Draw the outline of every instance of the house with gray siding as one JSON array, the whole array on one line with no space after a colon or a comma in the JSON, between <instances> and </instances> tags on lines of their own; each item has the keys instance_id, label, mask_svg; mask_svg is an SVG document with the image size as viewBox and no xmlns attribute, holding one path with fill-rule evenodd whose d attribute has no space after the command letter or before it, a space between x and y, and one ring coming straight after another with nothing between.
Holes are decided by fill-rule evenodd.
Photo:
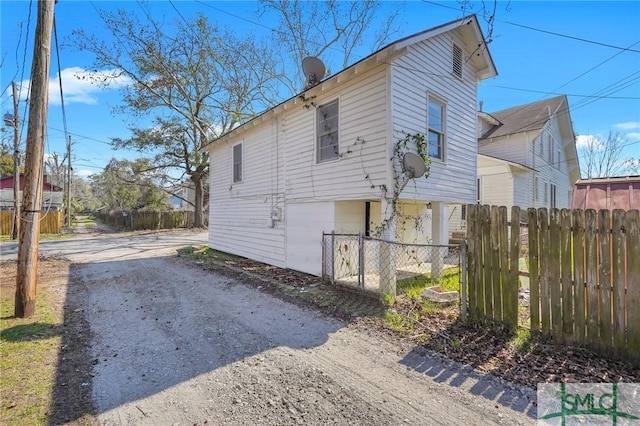
<instances>
[{"instance_id":1,"label":"house with gray siding","mask_svg":"<svg viewBox=\"0 0 640 426\"><path fill-rule=\"evenodd\" d=\"M327 78L227 133L203 148L210 156L209 247L278 266L320 275L322 270L322 232L373 233L381 229L384 238L405 242L424 243L446 243L448 238L447 204L475 203L477 176L477 86L479 81L497 75L476 16L470 16L422 32L394 42L343 70ZM400 151L398 143L406 134L425 134L431 163L428 177L409 179L400 192L393 195L393 189L404 169L398 172L399 153L419 151L417 145L404 145Z\"/></svg>"}]
</instances>

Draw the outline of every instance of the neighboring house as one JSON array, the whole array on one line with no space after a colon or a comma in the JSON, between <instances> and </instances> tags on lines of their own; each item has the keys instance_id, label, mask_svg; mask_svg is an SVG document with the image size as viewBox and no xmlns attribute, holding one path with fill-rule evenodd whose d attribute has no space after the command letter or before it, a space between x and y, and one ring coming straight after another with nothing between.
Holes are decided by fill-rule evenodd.
<instances>
[{"instance_id":1,"label":"neighboring house","mask_svg":"<svg viewBox=\"0 0 640 426\"><path fill-rule=\"evenodd\" d=\"M472 203L476 201L476 110L478 81L497 75L475 15L471 16L398 40L231 131L202 149L211 153L209 247L279 266L320 275L322 270L322 232L373 233L388 222L384 237L405 242L445 243L448 237L446 207L450 203ZM392 192L396 182L398 157L397 143L406 133L427 135L431 160L430 176L413 179L395 199L397 216L393 214Z\"/></svg>"},{"instance_id":2,"label":"neighboring house","mask_svg":"<svg viewBox=\"0 0 640 426\"><path fill-rule=\"evenodd\" d=\"M43 210L51 210L53 211L62 210L63 206L63 192L62 188L51 184L45 181L43 185L43 191L42 206ZM14 180L13 176L8 176L0 178L0 210L13 210L14 206L14 199L13 184ZM18 199L21 205L23 198L22 191L24 183L24 175L21 174L19 178L19 195Z\"/></svg>"},{"instance_id":3,"label":"neighboring house","mask_svg":"<svg viewBox=\"0 0 640 426\"><path fill-rule=\"evenodd\" d=\"M484 204L506 206L510 220L511 206L520 206L523 218L528 208L570 208L574 184L580 177L580 173L574 133L567 99L564 95L491 113L478 112L478 133L479 137L477 165L478 169L477 194L477 203ZM461 206L454 206L450 210L451 230L465 229L466 223ZM451 211L454 207L458 207L458 212Z\"/></svg>"},{"instance_id":4,"label":"neighboring house","mask_svg":"<svg viewBox=\"0 0 640 426\"><path fill-rule=\"evenodd\" d=\"M185 182L166 189L169 194L169 205L175 210L194 211L195 199L195 189L193 183L189 182Z\"/></svg>"},{"instance_id":5,"label":"neighboring house","mask_svg":"<svg viewBox=\"0 0 640 426\"><path fill-rule=\"evenodd\" d=\"M627 210L640 209L640 176L623 176L617 177L582 179L576 182L573 197L572 209L593 209L597 210L604 209L612 210L617 209Z\"/></svg>"}]
</instances>

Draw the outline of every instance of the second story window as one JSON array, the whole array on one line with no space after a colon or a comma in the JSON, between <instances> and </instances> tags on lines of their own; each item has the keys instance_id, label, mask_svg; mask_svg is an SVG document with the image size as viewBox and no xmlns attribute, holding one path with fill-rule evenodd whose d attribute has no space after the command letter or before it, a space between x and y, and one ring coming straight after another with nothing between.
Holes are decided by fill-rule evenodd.
<instances>
[{"instance_id":1,"label":"second story window","mask_svg":"<svg viewBox=\"0 0 640 426\"><path fill-rule=\"evenodd\" d=\"M427 99L428 113L427 121L428 135L428 148L430 157L442 160L444 159L445 124L445 104L435 99L429 95Z\"/></svg>"},{"instance_id":2,"label":"second story window","mask_svg":"<svg viewBox=\"0 0 640 426\"><path fill-rule=\"evenodd\" d=\"M339 106L338 99L327 104L317 107L317 162L322 162L335 159L339 157Z\"/></svg>"},{"instance_id":3,"label":"second story window","mask_svg":"<svg viewBox=\"0 0 640 426\"><path fill-rule=\"evenodd\" d=\"M237 183L242 182L243 178L243 155L242 144L238 144L233 147L233 183Z\"/></svg>"}]
</instances>

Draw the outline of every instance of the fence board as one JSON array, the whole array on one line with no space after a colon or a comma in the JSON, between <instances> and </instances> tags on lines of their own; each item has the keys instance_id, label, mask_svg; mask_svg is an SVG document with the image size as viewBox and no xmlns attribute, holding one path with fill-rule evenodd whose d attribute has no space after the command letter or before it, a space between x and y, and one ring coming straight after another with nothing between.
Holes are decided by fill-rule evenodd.
<instances>
[{"instance_id":1,"label":"fence board","mask_svg":"<svg viewBox=\"0 0 640 426\"><path fill-rule=\"evenodd\" d=\"M544 208L539 210L539 231L540 249L539 253L540 273L540 287L539 298L540 302L541 330L544 333L550 333L551 329L550 316L551 318L549 290L550 266L553 261L551 257L550 248L551 245L549 237L549 219L547 209Z\"/></svg>"},{"instance_id":2,"label":"fence board","mask_svg":"<svg viewBox=\"0 0 640 426\"><path fill-rule=\"evenodd\" d=\"M639 365L640 363L640 322L640 262L637 260L640 259L640 213L637 209L633 211L628 211L625 218L627 258L627 309L628 307L627 318L628 329L627 352Z\"/></svg>"},{"instance_id":3,"label":"fence board","mask_svg":"<svg viewBox=\"0 0 640 426\"><path fill-rule=\"evenodd\" d=\"M562 340L562 302L560 267L560 215L559 210L554 208L550 210L549 238L550 244L549 289L548 297L550 297L549 304L551 308L551 333L554 339L558 342Z\"/></svg>"},{"instance_id":4,"label":"fence board","mask_svg":"<svg viewBox=\"0 0 640 426\"><path fill-rule=\"evenodd\" d=\"M612 253L612 294L613 338L613 349L619 354L624 353L626 348L625 324L626 320L625 303L625 290L627 286L625 279L625 242L624 238L625 224L625 212L622 210L614 210L612 217L612 231L611 235Z\"/></svg>"},{"instance_id":5,"label":"fence board","mask_svg":"<svg viewBox=\"0 0 640 426\"><path fill-rule=\"evenodd\" d=\"M511 211L511 237L509 245L509 258L508 291L504 298L505 314L505 321L510 327L515 328L518 324L518 298L520 286L519 281L519 268L520 246L520 207L514 206Z\"/></svg>"},{"instance_id":6,"label":"fence board","mask_svg":"<svg viewBox=\"0 0 640 426\"><path fill-rule=\"evenodd\" d=\"M598 278L600 294L600 315L599 319L600 339L599 344L604 348L612 347L612 336L611 299L611 259L610 224L611 219L609 210L599 210L598 215L599 264L598 273Z\"/></svg>"},{"instance_id":7,"label":"fence board","mask_svg":"<svg viewBox=\"0 0 640 426\"><path fill-rule=\"evenodd\" d=\"M467 294L468 300L469 311L475 316L477 312L477 290L479 275L477 265L479 262L480 257L477 252L478 248L478 239L477 237L479 228L476 223L477 213L477 205L473 205L467 205L467 219L469 227L468 226L467 242L468 264L468 278L467 282L468 288Z\"/></svg>"},{"instance_id":8,"label":"fence board","mask_svg":"<svg viewBox=\"0 0 640 426\"><path fill-rule=\"evenodd\" d=\"M502 312L502 286L501 261L500 243L501 243L500 233L501 225L500 220L501 222L500 208L496 206L491 206L491 259L492 267L491 288L493 313L492 318L499 321L503 321ZM504 226L506 226L506 219Z\"/></svg>"},{"instance_id":9,"label":"fence board","mask_svg":"<svg viewBox=\"0 0 640 426\"><path fill-rule=\"evenodd\" d=\"M539 246L538 213L536 209L530 208L528 211L528 247L529 251L528 256L529 283L530 289L530 315L531 329L534 333L540 330L540 309L539 286Z\"/></svg>"},{"instance_id":10,"label":"fence board","mask_svg":"<svg viewBox=\"0 0 640 426\"><path fill-rule=\"evenodd\" d=\"M573 228L572 230L573 242L574 290L573 294L574 298L574 341L581 343L585 341L585 268L584 262L585 256L584 252L585 248L585 215L583 210L572 210Z\"/></svg>"},{"instance_id":11,"label":"fence board","mask_svg":"<svg viewBox=\"0 0 640 426\"><path fill-rule=\"evenodd\" d=\"M586 273L587 315L586 328L587 337L587 342L594 346L598 346L599 334L598 324L599 312L599 294L597 282L597 262L596 229L596 210L589 209L585 211L585 220L586 224L585 235L585 251Z\"/></svg>"},{"instance_id":12,"label":"fence board","mask_svg":"<svg viewBox=\"0 0 640 426\"><path fill-rule=\"evenodd\" d=\"M573 285L572 274L573 270L572 265L571 236L571 212L567 209L561 209L560 214L561 225L560 232L560 246L561 282L562 304L562 333L564 341L567 342L572 340L574 319L573 308Z\"/></svg>"},{"instance_id":13,"label":"fence board","mask_svg":"<svg viewBox=\"0 0 640 426\"><path fill-rule=\"evenodd\" d=\"M481 206L482 222L482 228L483 232L482 237L483 265L483 277L482 288L483 300L484 298L481 313L491 318L493 317L492 295L491 291L492 273L492 256L490 256L491 238L490 234L491 230L490 221L490 207L486 205Z\"/></svg>"}]
</instances>

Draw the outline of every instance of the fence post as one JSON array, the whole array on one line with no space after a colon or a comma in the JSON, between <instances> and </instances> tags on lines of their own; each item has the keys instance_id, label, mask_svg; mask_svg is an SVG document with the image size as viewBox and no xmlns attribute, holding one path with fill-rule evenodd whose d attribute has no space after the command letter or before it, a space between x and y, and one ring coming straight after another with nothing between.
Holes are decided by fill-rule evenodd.
<instances>
[{"instance_id":1,"label":"fence post","mask_svg":"<svg viewBox=\"0 0 640 426\"><path fill-rule=\"evenodd\" d=\"M460 244L460 252L461 274L461 283L460 287L461 291L461 319L466 322L467 316L467 287L466 289L467 281L467 249L466 242L463 240Z\"/></svg>"},{"instance_id":2,"label":"fence post","mask_svg":"<svg viewBox=\"0 0 640 426\"><path fill-rule=\"evenodd\" d=\"M364 275L365 267L364 263L365 259L364 252L364 240L363 235L360 231L359 236L359 245L358 256L359 268L358 283L360 288L364 289Z\"/></svg>"},{"instance_id":3,"label":"fence post","mask_svg":"<svg viewBox=\"0 0 640 426\"><path fill-rule=\"evenodd\" d=\"M335 246L335 231L332 230L331 235L331 263L332 267L331 268L331 283L335 285L335 252L334 254Z\"/></svg>"}]
</instances>

